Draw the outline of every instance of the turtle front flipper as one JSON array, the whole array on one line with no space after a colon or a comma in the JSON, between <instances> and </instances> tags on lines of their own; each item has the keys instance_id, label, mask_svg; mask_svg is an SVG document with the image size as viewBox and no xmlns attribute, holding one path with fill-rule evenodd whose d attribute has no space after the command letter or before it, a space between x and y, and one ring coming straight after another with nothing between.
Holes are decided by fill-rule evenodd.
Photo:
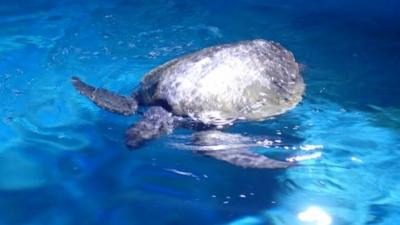
<instances>
[{"instance_id":1,"label":"turtle front flipper","mask_svg":"<svg viewBox=\"0 0 400 225\"><path fill-rule=\"evenodd\" d=\"M253 145L249 143L249 138L236 134L227 134L220 131L203 131L205 132L200 132L194 135L194 140L196 145L200 145L198 153L215 158L216 159L224 161L234 165L246 168L257 168L261 169L266 168L270 169L281 168L286 168L294 164L293 163L284 161L280 161L272 159L260 154L251 151L247 148Z\"/></svg>"},{"instance_id":2,"label":"turtle front flipper","mask_svg":"<svg viewBox=\"0 0 400 225\"><path fill-rule=\"evenodd\" d=\"M175 127L175 117L171 113L167 111L163 108L159 106L154 106L149 108L149 110L145 112L143 118L137 123L127 130L126 135L126 145L131 148L137 148L145 142L149 140L153 139L162 135L171 133Z\"/></svg>"},{"instance_id":3,"label":"turtle front flipper","mask_svg":"<svg viewBox=\"0 0 400 225\"><path fill-rule=\"evenodd\" d=\"M258 154L246 149L231 149L229 150L221 150L201 151L201 155L202 154L212 157L219 160L225 161L234 165L246 168L261 168L259 169L266 168L270 169L281 168L286 168L292 165L293 163L282 161L274 160L260 154Z\"/></svg>"},{"instance_id":4,"label":"turtle front flipper","mask_svg":"<svg viewBox=\"0 0 400 225\"><path fill-rule=\"evenodd\" d=\"M105 89L99 88L94 87L87 84L82 81L77 77L72 77L72 83L75 88L83 95L87 97L91 100L97 105L102 108L108 110L112 112L121 114L126 115L131 115L135 113L137 109L137 101L132 97L128 97L119 95L111 92Z\"/></svg>"}]
</instances>

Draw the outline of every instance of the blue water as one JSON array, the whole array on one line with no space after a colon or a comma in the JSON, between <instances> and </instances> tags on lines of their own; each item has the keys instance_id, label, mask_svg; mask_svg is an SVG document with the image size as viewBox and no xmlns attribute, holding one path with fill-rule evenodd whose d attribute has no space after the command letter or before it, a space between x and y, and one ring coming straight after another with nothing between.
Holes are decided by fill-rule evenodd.
<instances>
[{"instance_id":1,"label":"blue water","mask_svg":"<svg viewBox=\"0 0 400 225\"><path fill-rule=\"evenodd\" d=\"M181 1L177 0L125 1L0 1L0 225L87 224L209 224L254 225L268 224L297 225L397 224L400 219L400 24L400 4L394 0L376 1L315 1L293 0ZM92 84L128 95L147 71L170 59L211 45L255 38L262 38L279 42L292 51L299 62L304 65L303 74L307 87L303 102L285 115L262 122L237 124L227 131L274 142L274 148L256 147L252 150L277 158L298 157L301 165L284 170L263 170L243 169L190 152L191 131L182 129L149 143L138 151L128 151L123 142L124 131L140 117L124 117L101 110L73 90L68 78L76 74Z\"/></svg>"}]
</instances>

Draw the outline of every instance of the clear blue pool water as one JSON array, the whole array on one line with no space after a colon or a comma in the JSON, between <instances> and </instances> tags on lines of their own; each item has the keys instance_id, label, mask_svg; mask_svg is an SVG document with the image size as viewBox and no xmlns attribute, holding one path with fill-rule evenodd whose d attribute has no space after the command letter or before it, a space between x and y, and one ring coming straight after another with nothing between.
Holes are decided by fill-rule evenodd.
<instances>
[{"instance_id":1,"label":"clear blue pool water","mask_svg":"<svg viewBox=\"0 0 400 225\"><path fill-rule=\"evenodd\" d=\"M277 0L197 1L159 0L143 1L4 1L0 3L0 225L87 224L218 224L241 225L282 224L297 225L398 224L400 220L400 17L400 6L395 0L375 1L314 1L294 0L282 2ZM256 170L239 168L187 151L192 131L179 129L172 135L155 140L137 151L128 151L123 142L124 131L140 117L136 116L128 118L102 111L74 91L69 81L71 75L78 75L90 83L127 94L137 85L143 75L152 68L172 58L212 45L254 38L263 38L279 42L294 53L297 60L304 65L303 76L308 87L303 102L289 113L263 122L239 124L230 128L230 132L243 134L263 140L280 140L271 148L256 147L252 150L279 158L299 157L301 165L284 170Z\"/></svg>"}]
</instances>

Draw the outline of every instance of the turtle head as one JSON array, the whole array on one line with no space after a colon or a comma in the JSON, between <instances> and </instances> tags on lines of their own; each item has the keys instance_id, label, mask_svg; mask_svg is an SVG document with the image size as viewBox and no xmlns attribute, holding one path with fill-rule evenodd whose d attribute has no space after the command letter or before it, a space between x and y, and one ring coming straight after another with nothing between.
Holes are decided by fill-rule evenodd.
<instances>
[{"instance_id":1,"label":"turtle head","mask_svg":"<svg viewBox=\"0 0 400 225\"><path fill-rule=\"evenodd\" d=\"M144 113L144 117L137 123L127 130L126 135L126 144L129 148L136 149L147 141L155 138L161 135L166 134L172 133L174 126L174 118L172 114L163 108L159 106L154 106L149 108L149 110Z\"/></svg>"}]
</instances>

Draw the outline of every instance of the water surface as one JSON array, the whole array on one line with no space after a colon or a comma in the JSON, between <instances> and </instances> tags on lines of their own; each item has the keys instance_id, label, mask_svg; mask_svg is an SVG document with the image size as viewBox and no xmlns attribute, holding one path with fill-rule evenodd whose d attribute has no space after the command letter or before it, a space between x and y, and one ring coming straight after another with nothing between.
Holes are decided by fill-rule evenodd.
<instances>
[{"instance_id":1,"label":"water surface","mask_svg":"<svg viewBox=\"0 0 400 225\"><path fill-rule=\"evenodd\" d=\"M155 0L147 1L36 1L3 1L0 5L0 197L0 224L224 224L239 225L278 224L396 224L400 217L400 172L398 164L400 157L400 91L399 87L400 61L400 5L394 1L373 2L357 1L311 1L295 0L283 2L274 0L200 1ZM304 65L303 74L307 87L303 102L291 112L264 122L236 124L227 131L274 142L273 148L253 147L255 151L280 159L296 157L303 160L299 166L283 170L255 170L238 168L189 151L192 131L181 129L170 135L151 142L138 151L128 151L123 142L124 131L140 117L124 117L103 111L75 92L69 81L71 76L78 75L88 82L128 95L147 71L172 58L212 45L255 38L262 38L279 42L294 53L297 60Z\"/></svg>"}]
</instances>

